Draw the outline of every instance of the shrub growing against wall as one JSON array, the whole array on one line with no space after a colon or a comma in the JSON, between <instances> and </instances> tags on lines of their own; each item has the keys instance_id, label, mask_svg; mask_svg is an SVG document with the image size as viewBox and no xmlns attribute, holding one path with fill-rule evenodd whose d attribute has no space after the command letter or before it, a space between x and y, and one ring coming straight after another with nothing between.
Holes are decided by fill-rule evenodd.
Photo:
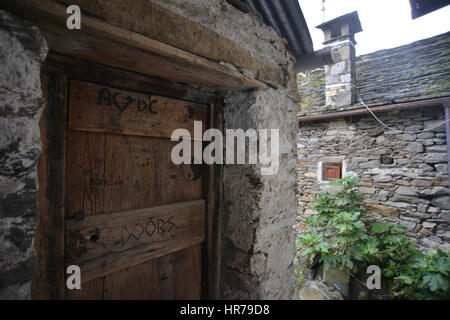
<instances>
[{"instance_id":1,"label":"shrub growing against wall","mask_svg":"<svg viewBox=\"0 0 450 320\"><path fill-rule=\"evenodd\" d=\"M368 213L361 207L363 195L357 191L358 178L343 178L329 184L340 188L338 191L319 194L314 201L314 209L318 214L311 217L306 221L309 230L298 237L296 244L301 256L307 256L310 264L317 258L327 271L331 266L341 269L347 268L351 272L356 273L360 267L365 270L369 265L378 265L381 269L382 275L387 281L390 298L423 299L446 299L450 298L449 278L450 274L450 253L439 250L431 250L424 254L414 247L414 243L411 239L405 236L405 228L400 225L387 222L367 222L362 218Z\"/></svg>"}]
</instances>

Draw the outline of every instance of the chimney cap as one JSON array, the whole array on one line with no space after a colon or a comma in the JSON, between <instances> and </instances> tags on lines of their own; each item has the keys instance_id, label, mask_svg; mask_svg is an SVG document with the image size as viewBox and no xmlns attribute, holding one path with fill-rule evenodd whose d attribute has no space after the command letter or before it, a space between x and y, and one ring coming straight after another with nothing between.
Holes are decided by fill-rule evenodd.
<instances>
[{"instance_id":1,"label":"chimney cap","mask_svg":"<svg viewBox=\"0 0 450 320\"><path fill-rule=\"evenodd\" d=\"M352 35L362 31L362 27L359 19L357 11L353 11L353 12L337 17L331 20L325 22L317 26L316 28L323 30L322 31L339 28L344 24L348 24L349 28L348 32Z\"/></svg>"}]
</instances>

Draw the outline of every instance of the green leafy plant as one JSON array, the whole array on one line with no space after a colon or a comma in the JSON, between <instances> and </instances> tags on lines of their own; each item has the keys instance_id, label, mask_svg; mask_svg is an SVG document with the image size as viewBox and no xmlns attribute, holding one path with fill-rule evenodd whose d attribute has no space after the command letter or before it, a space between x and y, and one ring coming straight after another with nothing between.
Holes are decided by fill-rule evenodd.
<instances>
[{"instance_id":1,"label":"green leafy plant","mask_svg":"<svg viewBox=\"0 0 450 320\"><path fill-rule=\"evenodd\" d=\"M382 270L382 274L386 277L390 278L394 277L402 265L413 257L422 254L414 246L414 241L410 238L405 236L406 228L401 225L397 225L387 222L377 222L370 225L370 232L364 252L363 251L364 257L363 259L366 265L377 264Z\"/></svg>"},{"instance_id":2,"label":"green leafy plant","mask_svg":"<svg viewBox=\"0 0 450 320\"><path fill-rule=\"evenodd\" d=\"M355 269L354 259L361 260L363 251L368 237L365 224L359 219L367 213L361 209L360 203L362 196L356 189L359 180L354 178L343 178L330 183L333 186L339 187L339 190L331 193L320 193L315 200L313 208L318 214L308 218L306 222L310 231L301 235L297 239L297 246L300 250L302 256L307 256L311 263L316 256L320 257L319 262L323 263L326 270L331 266L341 268L346 267L351 270Z\"/></svg>"},{"instance_id":3,"label":"green leafy plant","mask_svg":"<svg viewBox=\"0 0 450 320\"><path fill-rule=\"evenodd\" d=\"M297 289L300 290L302 284L305 280L305 278L303 274L303 269L297 268L295 268L294 271L295 278L297 283Z\"/></svg>"},{"instance_id":4,"label":"green leafy plant","mask_svg":"<svg viewBox=\"0 0 450 320\"><path fill-rule=\"evenodd\" d=\"M400 269L398 274L394 279L392 289L396 295L409 299L450 299L450 289L449 285L450 271L450 253L440 250L431 250L424 254L417 254L410 263L405 263Z\"/></svg>"},{"instance_id":5,"label":"green leafy plant","mask_svg":"<svg viewBox=\"0 0 450 320\"><path fill-rule=\"evenodd\" d=\"M432 250L425 254L415 248L415 242L405 235L406 230L403 226L386 222L364 223L362 218L368 213L360 207L363 197L357 190L358 179L347 177L329 184L338 187L338 191L327 193L321 193L315 198L313 209L319 213L307 219L306 223L309 230L297 237L296 244L300 254L307 257L310 264L316 257L326 270L331 266L339 268L346 268L355 273L359 266L365 268L370 265L376 265L380 267L383 277L387 281L391 297L395 298L418 299L450 299L450 258L449 253L439 250ZM302 270L296 270L296 279L304 281Z\"/></svg>"}]
</instances>

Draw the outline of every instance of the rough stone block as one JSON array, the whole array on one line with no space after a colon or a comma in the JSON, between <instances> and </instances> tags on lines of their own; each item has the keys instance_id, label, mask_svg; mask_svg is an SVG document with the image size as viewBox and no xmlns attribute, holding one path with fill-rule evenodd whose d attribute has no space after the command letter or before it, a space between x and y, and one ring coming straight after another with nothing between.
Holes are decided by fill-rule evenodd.
<instances>
[{"instance_id":1,"label":"rough stone block","mask_svg":"<svg viewBox=\"0 0 450 320\"><path fill-rule=\"evenodd\" d=\"M397 217L399 214L399 209L383 205L375 204L371 204L367 203L366 206L367 207L369 212L372 213L379 214L385 216L393 216Z\"/></svg>"},{"instance_id":2,"label":"rough stone block","mask_svg":"<svg viewBox=\"0 0 450 320\"><path fill-rule=\"evenodd\" d=\"M449 195L449 189L444 187L434 187L430 189L425 189L421 191L420 192L420 196L425 197L430 197L432 196L437 197L435 196Z\"/></svg>"},{"instance_id":3,"label":"rough stone block","mask_svg":"<svg viewBox=\"0 0 450 320\"><path fill-rule=\"evenodd\" d=\"M397 194L409 196L417 196L419 195L419 191L416 187L412 187L400 186L400 188L399 186L395 192L397 193Z\"/></svg>"},{"instance_id":4,"label":"rough stone block","mask_svg":"<svg viewBox=\"0 0 450 320\"><path fill-rule=\"evenodd\" d=\"M306 172L304 175L305 177L310 178L317 178L317 172Z\"/></svg>"},{"instance_id":5,"label":"rough stone block","mask_svg":"<svg viewBox=\"0 0 450 320\"><path fill-rule=\"evenodd\" d=\"M351 74L349 73L345 74L344 74L340 76L340 82L343 83L347 83L351 82Z\"/></svg>"},{"instance_id":6,"label":"rough stone block","mask_svg":"<svg viewBox=\"0 0 450 320\"><path fill-rule=\"evenodd\" d=\"M429 247L435 249L439 249L440 247L440 243L434 241L429 238L423 238L421 241L421 242L424 246Z\"/></svg>"},{"instance_id":7,"label":"rough stone block","mask_svg":"<svg viewBox=\"0 0 450 320\"><path fill-rule=\"evenodd\" d=\"M402 202L388 201L387 200L386 205L391 206L398 208L403 208L405 209L410 207L411 205L408 203Z\"/></svg>"},{"instance_id":8,"label":"rough stone block","mask_svg":"<svg viewBox=\"0 0 450 320\"><path fill-rule=\"evenodd\" d=\"M419 166L419 170L423 172L430 172L434 171L434 168L431 166L426 164L422 164Z\"/></svg>"},{"instance_id":9,"label":"rough stone block","mask_svg":"<svg viewBox=\"0 0 450 320\"><path fill-rule=\"evenodd\" d=\"M377 167L380 163L380 161L378 160L372 160L370 161L359 163L359 167L363 169L369 168L373 168Z\"/></svg>"},{"instance_id":10,"label":"rough stone block","mask_svg":"<svg viewBox=\"0 0 450 320\"><path fill-rule=\"evenodd\" d=\"M424 148L422 144L418 142L412 142L407 145L406 150L411 153L420 153L424 151Z\"/></svg>"},{"instance_id":11,"label":"rough stone block","mask_svg":"<svg viewBox=\"0 0 450 320\"><path fill-rule=\"evenodd\" d=\"M439 213L441 211L440 208L432 207L430 206L427 211L427 212L432 213Z\"/></svg>"},{"instance_id":12,"label":"rough stone block","mask_svg":"<svg viewBox=\"0 0 450 320\"><path fill-rule=\"evenodd\" d=\"M427 152L447 152L447 147L444 143L443 145L438 145L430 146L426 148Z\"/></svg>"},{"instance_id":13,"label":"rough stone block","mask_svg":"<svg viewBox=\"0 0 450 320\"><path fill-rule=\"evenodd\" d=\"M346 45L341 47L337 50L341 60L346 60L350 58L350 46L348 45Z\"/></svg>"},{"instance_id":14,"label":"rough stone block","mask_svg":"<svg viewBox=\"0 0 450 320\"><path fill-rule=\"evenodd\" d=\"M343 296L348 296L349 290L350 275L349 270L345 268L341 270L335 267L331 267L327 270L324 269L323 264L318 271L321 275L324 282L328 285L332 287L337 289Z\"/></svg>"},{"instance_id":15,"label":"rough stone block","mask_svg":"<svg viewBox=\"0 0 450 320\"><path fill-rule=\"evenodd\" d=\"M330 71L330 75L339 75L346 71L346 61L341 61L331 66Z\"/></svg>"},{"instance_id":16,"label":"rough stone block","mask_svg":"<svg viewBox=\"0 0 450 320\"><path fill-rule=\"evenodd\" d=\"M391 182L393 180L392 176L388 175L376 175L374 178L374 182L382 182L380 183Z\"/></svg>"},{"instance_id":17,"label":"rough stone block","mask_svg":"<svg viewBox=\"0 0 450 320\"><path fill-rule=\"evenodd\" d=\"M424 224L422 224L424 228L432 229L436 227L436 223L424 222L422 223Z\"/></svg>"},{"instance_id":18,"label":"rough stone block","mask_svg":"<svg viewBox=\"0 0 450 320\"><path fill-rule=\"evenodd\" d=\"M411 125L413 126L409 126L404 129L404 132L409 133L414 133L421 130L422 129L422 125Z\"/></svg>"},{"instance_id":19,"label":"rough stone block","mask_svg":"<svg viewBox=\"0 0 450 320\"><path fill-rule=\"evenodd\" d=\"M450 196L446 195L448 196L437 197L432 199L432 203L433 205L442 209L450 209Z\"/></svg>"},{"instance_id":20,"label":"rough stone block","mask_svg":"<svg viewBox=\"0 0 450 320\"><path fill-rule=\"evenodd\" d=\"M345 92L341 92L336 95L334 102L334 106L338 107L342 107L351 105L353 102L353 96L351 92L349 91Z\"/></svg>"},{"instance_id":21,"label":"rough stone block","mask_svg":"<svg viewBox=\"0 0 450 320\"><path fill-rule=\"evenodd\" d=\"M411 183L413 186L428 187L432 186L433 185L433 181L432 180L428 180L416 179L411 182Z\"/></svg>"},{"instance_id":22,"label":"rough stone block","mask_svg":"<svg viewBox=\"0 0 450 320\"><path fill-rule=\"evenodd\" d=\"M448 176L441 176L437 175L433 180L433 184L437 186L443 186L447 187L448 185Z\"/></svg>"},{"instance_id":23,"label":"rough stone block","mask_svg":"<svg viewBox=\"0 0 450 320\"><path fill-rule=\"evenodd\" d=\"M382 148L375 150L375 154L380 155L388 155L392 153L392 149L386 148Z\"/></svg>"},{"instance_id":24,"label":"rough stone block","mask_svg":"<svg viewBox=\"0 0 450 320\"><path fill-rule=\"evenodd\" d=\"M424 132L420 133L416 136L420 139L430 139L434 137L434 133L430 132Z\"/></svg>"},{"instance_id":25,"label":"rough stone block","mask_svg":"<svg viewBox=\"0 0 450 320\"><path fill-rule=\"evenodd\" d=\"M442 163L446 163L447 161L447 154L445 153L429 153L431 154L427 154L424 159L424 162L433 164Z\"/></svg>"},{"instance_id":26,"label":"rough stone block","mask_svg":"<svg viewBox=\"0 0 450 320\"><path fill-rule=\"evenodd\" d=\"M359 187L359 192L363 193L364 194L375 194L376 190L375 188L361 187Z\"/></svg>"},{"instance_id":27,"label":"rough stone block","mask_svg":"<svg viewBox=\"0 0 450 320\"><path fill-rule=\"evenodd\" d=\"M445 124L442 124L445 121L442 119L438 120L424 121L424 130L428 130L432 132L445 132ZM438 126L440 124L442 125ZM439 127L436 127L437 126Z\"/></svg>"},{"instance_id":28,"label":"rough stone block","mask_svg":"<svg viewBox=\"0 0 450 320\"><path fill-rule=\"evenodd\" d=\"M299 299L302 300L344 300L341 294L335 290L334 290L323 283L324 282L313 280L307 280L303 287L299 293Z\"/></svg>"},{"instance_id":29,"label":"rough stone block","mask_svg":"<svg viewBox=\"0 0 450 320\"><path fill-rule=\"evenodd\" d=\"M397 139L403 141L413 141L415 140L415 136L411 134L400 134L396 136Z\"/></svg>"},{"instance_id":30,"label":"rough stone block","mask_svg":"<svg viewBox=\"0 0 450 320\"><path fill-rule=\"evenodd\" d=\"M441 174L447 174L448 172L448 165L446 164L436 164L435 167L437 171Z\"/></svg>"}]
</instances>

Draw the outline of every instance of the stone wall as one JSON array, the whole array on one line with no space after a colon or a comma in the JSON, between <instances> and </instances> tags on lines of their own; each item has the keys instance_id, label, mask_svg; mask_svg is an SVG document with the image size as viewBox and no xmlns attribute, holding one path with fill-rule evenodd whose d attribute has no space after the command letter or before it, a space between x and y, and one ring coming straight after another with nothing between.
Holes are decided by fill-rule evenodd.
<instances>
[{"instance_id":1,"label":"stone wall","mask_svg":"<svg viewBox=\"0 0 450 320\"><path fill-rule=\"evenodd\" d=\"M352 36L344 40L343 39L335 40L328 45L331 47L331 52L333 64L325 66L325 91L326 103L325 103L327 111L336 111L343 110L347 106L354 104L355 96L355 43Z\"/></svg>"},{"instance_id":2,"label":"stone wall","mask_svg":"<svg viewBox=\"0 0 450 320\"><path fill-rule=\"evenodd\" d=\"M286 75L285 87L237 92L222 92L224 99L224 129L280 129L280 164L278 172L272 176L262 176L258 165L225 165L223 175L223 241L221 289L223 299L287 299L292 297L295 283L292 279L295 250L295 233L292 227L295 222L296 209L296 200L295 191L297 182L295 176L296 154L295 139L297 131L296 114L298 110L292 98L297 96L295 81L295 77L291 72L294 61L291 55L286 49L283 41L272 28L264 24L259 16L242 12L224 1L215 0L211 1L198 0L194 1L179 0L157 1L157 3L166 8L198 23L234 41L248 50L250 54L256 58L281 67Z\"/></svg>"},{"instance_id":3,"label":"stone wall","mask_svg":"<svg viewBox=\"0 0 450 320\"><path fill-rule=\"evenodd\" d=\"M224 120L226 128L258 129L271 128L280 129L280 163L278 172L270 176L261 176L259 165L226 165L224 169L223 194L224 208L223 225L224 243L222 279L223 298L240 299L287 299L292 297L295 283L292 279L293 269L292 263L295 253L295 235L292 227L295 223L296 201L295 191L297 182L295 176L296 153L295 140L297 125L295 118L296 106L287 96L287 89L281 90L268 89L251 92L251 94L234 92L227 94L225 100Z\"/></svg>"},{"instance_id":4,"label":"stone wall","mask_svg":"<svg viewBox=\"0 0 450 320\"><path fill-rule=\"evenodd\" d=\"M297 74L297 86L301 94L299 106L299 116L301 111L303 113L307 112L312 108L317 108L317 106L325 106L325 73L324 68L317 68L317 69L303 73Z\"/></svg>"},{"instance_id":5,"label":"stone wall","mask_svg":"<svg viewBox=\"0 0 450 320\"><path fill-rule=\"evenodd\" d=\"M27 22L15 17L0 9L0 170L0 299L25 299L30 298L31 282L34 272L35 255L33 245L33 240L37 219L38 206L37 201L37 165L41 152L40 133L38 123L44 106L40 82L40 66L47 54L47 44L38 29Z\"/></svg>"},{"instance_id":6,"label":"stone wall","mask_svg":"<svg viewBox=\"0 0 450 320\"><path fill-rule=\"evenodd\" d=\"M245 13L239 10L224 0L152 0L161 6L197 23L231 40L243 48L247 49L250 55L259 60L281 68L285 76L284 83L291 90L287 93L296 99L298 98L298 92L293 72L294 58L287 49L285 44L286 40L281 38L271 26L265 24L260 16L250 13ZM240 72L250 78L256 78L252 71L234 67Z\"/></svg>"},{"instance_id":7,"label":"stone wall","mask_svg":"<svg viewBox=\"0 0 450 320\"><path fill-rule=\"evenodd\" d=\"M298 144L298 163L297 174L299 182L298 189L299 210L297 230L302 231L302 222L308 215L313 214L311 202L318 193L328 189L326 182L318 183L318 170L319 162L342 161L347 175L355 175L361 178L359 189L365 196L365 203L373 219L389 221L402 224L408 229L408 235L414 238L423 248L439 248L450 251L450 199L448 185L445 124L431 130L425 131L444 121L443 107L435 107L403 111L393 111L379 115L380 119L394 130L389 130L383 127L370 115L357 118L350 118L311 123L301 123L297 140Z\"/></svg>"}]
</instances>

